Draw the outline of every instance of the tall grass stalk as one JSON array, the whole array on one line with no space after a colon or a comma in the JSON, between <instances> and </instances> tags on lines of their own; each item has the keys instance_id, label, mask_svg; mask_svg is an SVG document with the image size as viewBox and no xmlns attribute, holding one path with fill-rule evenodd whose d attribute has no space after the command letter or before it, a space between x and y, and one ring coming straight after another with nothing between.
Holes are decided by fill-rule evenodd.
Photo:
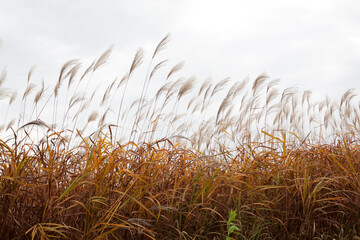
<instances>
[{"instance_id":1,"label":"tall grass stalk","mask_svg":"<svg viewBox=\"0 0 360 240\"><path fill-rule=\"evenodd\" d=\"M0 134L0 233L1 239L255 239L358 239L360 230L359 214L360 204L359 100L354 89L345 92L339 100L327 98L319 101L312 98L309 90L301 92L293 88L280 89L277 81L263 73L248 85L249 79L233 82L228 77L217 82L208 78L196 86L194 78L174 78L184 63L175 64L163 77L158 71L168 60L155 62L159 53L167 46L168 35L156 46L144 77L137 70L144 59L144 51L139 49L125 75L95 89L97 70L105 65L113 48L112 46L83 71L79 60L71 60L64 64L54 87L46 85L44 81L38 88L30 79L35 68L30 69L25 90L17 100L16 92L4 87L8 83L0 81L1 100L8 103ZM129 90L140 77L143 83L139 96L133 97ZM149 91L155 77L164 79L163 85L153 94ZM7 122L13 108L19 106L19 116Z\"/></svg>"}]
</instances>

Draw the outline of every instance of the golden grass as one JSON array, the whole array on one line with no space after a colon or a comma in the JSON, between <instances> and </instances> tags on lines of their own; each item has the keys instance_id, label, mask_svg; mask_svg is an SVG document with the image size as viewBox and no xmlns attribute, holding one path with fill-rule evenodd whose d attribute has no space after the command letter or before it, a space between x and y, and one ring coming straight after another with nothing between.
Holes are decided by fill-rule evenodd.
<instances>
[{"instance_id":1,"label":"golden grass","mask_svg":"<svg viewBox=\"0 0 360 240\"><path fill-rule=\"evenodd\" d=\"M166 81L152 98L148 96L148 88L157 71L167 60L153 63L170 38L167 35L155 49L140 97L124 111L128 82L143 60L143 50L138 50L128 72L120 79L115 79L101 94L100 107L95 110L87 107L96 95L96 90L88 94L93 73L105 64L111 53L112 46L75 81L80 68L79 60L71 60L63 66L53 92L48 94L43 83L35 94L32 109L26 102L36 86L30 81L34 68L30 69L26 88L22 96L20 118L3 123L0 142L0 239L235 239L358 239L360 234L360 189L359 113L354 90L347 91L339 101L325 100L313 103L310 90L299 95L294 87L281 91L275 86L280 82L263 75L254 80L250 90L246 91L247 80L233 83L228 90L224 90L230 81L226 78L217 83L208 78L197 89L194 77L171 80L185 63L179 63L165 75ZM6 95L11 106L17 96L14 91ZM43 120L44 112L52 118L51 123ZM64 101L67 108L61 110L59 101ZM67 79L67 89L61 88ZM195 90L195 97L187 98ZM219 107L213 111L213 102ZM78 93L77 88L87 90ZM65 113L59 119L59 111ZM224 98L216 97L223 92ZM121 128L127 126L130 132ZM72 85L77 84L73 92Z\"/></svg>"}]
</instances>

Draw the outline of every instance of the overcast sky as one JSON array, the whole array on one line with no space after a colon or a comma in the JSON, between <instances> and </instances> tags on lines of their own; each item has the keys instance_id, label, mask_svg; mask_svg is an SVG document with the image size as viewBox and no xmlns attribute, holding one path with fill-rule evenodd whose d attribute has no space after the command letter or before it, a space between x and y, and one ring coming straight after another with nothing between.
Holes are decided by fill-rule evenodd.
<instances>
[{"instance_id":1,"label":"overcast sky","mask_svg":"<svg viewBox=\"0 0 360 240\"><path fill-rule=\"evenodd\" d=\"M311 89L315 95L338 97L350 87L359 90L360 74L360 1L354 0L306 0L300 1L278 0L255 0L251 1L229 0L218 1L204 0L135 0L131 1L111 0L104 1L86 0L69 1L59 0L0 0L0 37L2 41L0 52L0 67L8 70L6 86L17 89L24 89L28 72L31 66L37 65L33 80L40 82L43 77L46 84L54 85L62 64L71 59L78 58L86 65L99 56L113 43L114 50L103 76L110 79L125 74L138 47L143 47L149 59L157 44L167 33L171 33L171 40L161 57L170 59L169 66L185 59L186 64L181 73L184 77L195 75L200 81L211 76L217 81L229 76L235 80L241 80L248 76L252 79L265 72L273 79L280 78L284 86L297 86L300 90Z\"/></svg>"}]
</instances>

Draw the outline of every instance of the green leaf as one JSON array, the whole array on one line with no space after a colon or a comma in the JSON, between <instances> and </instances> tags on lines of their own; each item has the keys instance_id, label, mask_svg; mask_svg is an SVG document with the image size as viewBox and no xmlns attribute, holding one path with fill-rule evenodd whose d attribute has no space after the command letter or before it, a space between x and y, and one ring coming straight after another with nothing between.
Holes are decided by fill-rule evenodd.
<instances>
[{"instance_id":1,"label":"green leaf","mask_svg":"<svg viewBox=\"0 0 360 240\"><path fill-rule=\"evenodd\" d=\"M235 220L237 213L236 215L236 210L231 210L230 215L228 221L228 223L230 223L234 220Z\"/></svg>"},{"instance_id":2,"label":"green leaf","mask_svg":"<svg viewBox=\"0 0 360 240\"><path fill-rule=\"evenodd\" d=\"M235 231L239 231L240 229L235 225L231 225L228 229L228 234L230 234L234 232Z\"/></svg>"}]
</instances>

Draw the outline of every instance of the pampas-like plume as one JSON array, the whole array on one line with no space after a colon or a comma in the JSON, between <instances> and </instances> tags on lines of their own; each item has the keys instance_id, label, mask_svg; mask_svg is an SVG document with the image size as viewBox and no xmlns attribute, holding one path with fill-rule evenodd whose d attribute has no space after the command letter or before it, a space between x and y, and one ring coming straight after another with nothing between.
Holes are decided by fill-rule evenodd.
<instances>
[{"instance_id":1,"label":"pampas-like plume","mask_svg":"<svg viewBox=\"0 0 360 240\"><path fill-rule=\"evenodd\" d=\"M68 88L69 89L74 79L74 78L76 75L81 66L81 63L77 63L77 65L76 63L74 67L72 67L72 68L66 76L65 78L69 75Z\"/></svg>"},{"instance_id":2,"label":"pampas-like plume","mask_svg":"<svg viewBox=\"0 0 360 240\"><path fill-rule=\"evenodd\" d=\"M235 96L236 96L238 89L238 87L241 83L238 81L236 81L230 88L228 91L227 96L225 97L230 98L231 98Z\"/></svg>"},{"instance_id":3,"label":"pampas-like plume","mask_svg":"<svg viewBox=\"0 0 360 240\"><path fill-rule=\"evenodd\" d=\"M217 83L214 88L211 94L211 97L218 92L222 90L225 85L229 82L230 78L228 78L230 77L226 78Z\"/></svg>"},{"instance_id":4,"label":"pampas-like plume","mask_svg":"<svg viewBox=\"0 0 360 240\"><path fill-rule=\"evenodd\" d=\"M230 96L229 98L228 96L224 98L218 110L216 118L216 122L217 124L221 113L223 112L228 105L229 104Z\"/></svg>"},{"instance_id":5,"label":"pampas-like plume","mask_svg":"<svg viewBox=\"0 0 360 240\"><path fill-rule=\"evenodd\" d=\"M184 78L180 78L178 79L172 84L171 85L168 90L166 94L166 96L169 96L171 93L171 95L175 93L180 85L184 83Z\"/></svg>"},{"instance_id":6,"label":"pampas-like plume","mask_svg":"<svg viewBox=\"0 0 360 240\"><path fill-rule=\"evenodd\" d=\"M184 66L185 62L183 61L180 62L173 67L168 74L166 79L167 81L170 77L172 75L178 71Z\"/></svg>"},{"instance_id":7,"label":"pampas-like plume","mask_svg":"<svg viewBox=\"0 0 360 240\"><path fill-rule=\"evenodd\" d=\"M103 106L106 102L110 96L111 86L108 86L106 90L103 95L102 102L101 100L100 106Z\"/></svg>"},{"instance_id":8,"label":"pampas-like plume","mask_svg":"<svg viewBox=\"0 0 360 240\"><path fill-rule=\"evenodd\" d=\"M319 105L319 111L320 113L325 106L326 104L326 101L324 100L320 102Z\"/></svg>"},{"instance_id":9,"label":"pampas-like plume","mask_svg":"<svg viewBox=\"0 0 360 240\"><path fill-rule=\"evenodd\" d=\"M282 94L281 101L282 102L287 99L289 99L287 98L293 95L296 94L296 88L292 87L287 87L289 88L284 89Z\"/></svg>"},{"instance_id":10,"label":"pampas-like plume","mask_svg":"<svg viewBox=\"0 0 360 240\"><path fill-rule=\"evenodd\" d=\"M167 94L163 102L161 109L164 109L165 107L169 102L171 98L175 93L175 91L172 91L168 94Z\"/></svg>"},{"instance_id":11,"label":"pampas-like plume","mask_svg":"<svg viewBox=\"0 0 360 240\"><path fill-rule=\"evenodd\" d=\"M343 95L341 99L340 105L340 109L341 108L344 102L349 101L355 96L356 96L356 94L352 92L356 89L352 88L348 90L343 94Z\"/></svg>"},{"instance_id":12,"label":"pampas-like plume","mask_svg":"<svg viewBox=\"0 0 360 240\"><path fill-rule=\"evenodd\" d=\"M239 88L235 91L237 92L242 91L240 90L244 89L244 87L248 84L249 80L249 78L245 78L238 87Z\"/></svg>"},{"instance_id":13,"label":"pampas-like plume","mask_svg":"<svg viewBox=\"0 0 360 240\"><path fill-rule=\"evenodd\" d=\"M197 98L197 97L195 94L190 100L188 103L187 108L188 109L190 109L191 105L194 103Z\"/></svg>"},{"instance_id":14,"label":"pampas-like plume","mask_svg":"<svg viewBox=\"0 0 360 240\"><path fill-rule=\"evenodd\" d=\"M199 90L198 95L199 97L201 94L205 89L206 88L211 85L212 79L213 78L208 77L210 78L205 79L205 80L202 84Z\"/></svg>"},{"instance_id":15,"label":"pampas-like plume","mask_svg":"<svg viewBox=\"0 0 360 240\"><path fill-rule=\"evenodd\" d=\"M77 93L73 95L69 102L69 105L68 110L69 110L77 103L85 99L84 95L83 97L84 94L82 93Z\"/></svg>"},{"instance_id":16,"label":"pampas-like plume","mask_svg":"<svg viewBox=\"0 0 360 240\"><path fill-rule=\"evenodd\" d=\"M155 95L155 100L157 100L162 93L169 90L170 86L174 83L170 82L165 83L163 86L161 86Z\"/></svg>"},{"instance_id":17,"label":"pampas-like plume","mask_svg":"<svg viewBox=\"0 0 360 240\"><path fill-rule=\"evenodd\" d=\"M117 89L121 87L119 86L122 86L126 81L126 79L127 81L129 77L128 74L125 74L122 78L117 86Z\"/></svg>"},{"instance_id":18,"label":"pampas-like plume","mask_svg":"<svg viewBox=\"0 0 360 240\"><path fill-rule=\"evenodd\" d=\"M59 77L58 82L61 82L63 79L64 74L67 69L71 66L75 64L80 60L78 59L73 59L71 60L70 60L63 65L60 71L60 73ZM30 72L29 73L30 75ZM28 78L29 80L29 77Z\"/></svg>"},{"instance_id":19,"label":"pampas-like plume","mask_svg":"<svg viewBox=\"0 0 360 240\"><path fill-rule=\"evenodd\" d=\"M112 51L113 47L113 45L111 45L99 58L95 63L93 69L95 71L100 67L104 65L107 61Z\"/></svg>"},{"instance_id":20,"label":"pampas-like plume","mask_svg":"<svg viewBox=\"0 0 360 240\"><path fill-rule=\"evenodd\" d=\"M28 73L27 80L28 84L29 83L31 76L33 73L36 67L36 65L33 65L30 69Z\"/></svg>"},{"instance_id":21,"label":"pampas-like plume","mask_svg":"<svg viewBox=\"0 0 360 240\"><path fill-rule=\"evenodd\" d=\"M196 79L194 76L190 78L189 78L182 86L179 90L177 97L179 99L184 95L190 92L190 91L194 86Z\"/></svg>"},{"instance_id":22,"label":"pampas-like plume","mask_svg":"<svg viewBox=\"0 0 360 240\"><path fill-rule=\"evenodd\" d=\"M203 107L205 104L205 100L206 102L207 97L210 93L212 87L212 83L210 83L205 92L203 98Z\"/></svg>"},{"instance_id":23,"label":"pampas-like plume","mask_svg":"<svg viewBox=\"0 0 360 240\"><path fill-rule=\"evenodd\" d=\"M254 82L252 87L253 95L257 94L256 93L262 86L268 78L269 77L265 74L260 74L262 75L258 76Z\"/></svg>"},{"instance_id":24,"label":"pampas-like plume","mask_svg":"<svg viewBox=\"0 0 360 240\"><path fill-rule=\"evenodd\" d=\"M131 66L129 72L128 77L130 77L134 70L139 66L140 66L143 60L144 52L142 48L139 48L136 53Z\"/></svg>"},{"instance_id":25,"label":"pampas-like plume","mask_svg":"<svg viewBox=\"0 0 360 240\"><path fill-rule=\"evenodd\" d=\"M279 95L279 91L276 87L275 89L273 89L267 94L266 101L266 105L267 105L274 99Z\"/></svg>"},{"instance_id":26,"label":"pampas-like plume","mask_svg":"<svg viewBox=\"0 0 360 240\"><path fill-rule=\"evenodd\" d=\"M91 122L96 120L99 114L98 115L98 111L94 110L89 116L88 118L88 122Z\"/></svg>"},{"instance_id":27,"label":"pampas-like plume","mask_svg":"<svg viewBox=\"0 0 360 240\"><path fill-rule=\"evenodd\" d=\"M268 93L270 89L274 87L274 86L279 84L280 82L280 80L278 79L274 79L276 80L273 80L268 83L266 92Z\"/></svg>"},{"instance_id":28,"label":"pampas-like plume","mask_svg":"<svg viewBox=\"0 0 360 240\"><path fill-rule=\"evenodd\" d=\"M166 45L170 40L170 34L167 34L160 42L157 46L153 54L152 59L154 59L157 54L162 50L165 49Z\"/></svg>"},{"instance_id":29,"label":"pampas-like plume","mask_svg":"<svg viewBox=\"0 0 360 240\"><path fill-rule=\"evenodd\" d=\"M150 74L149 80L150 78L151 80L153 76L159 68L163 66L168 60L164 60L160 62L153 68L153 69Z\"/></svg>"},{"instance_id":30,"label":"pampas-like plume","mask_svg":"<svg viewBox=\"0 0 360 240\"><path fill-rule=\"evenodd\" d=\"M85 70L79 81L80 83L84 77L92 70L93 70L93 66L95 65L95 61L93 61L91 65Z\"/></svg>"},{"instance_id":31,"label":"pampas-like plume","mask_svg":"<svg viewBox=\"0 0 360 240\"><path fill-rule=\"evenodd\" d=\"M25 91L24 90L23 98L21 99L25 99L27 96L28 95L29 95L36 86L35 84L31 83L27 86L27 87Z\"/></svg>"},{"instance_id":32,"label":"pampas-like plume","mask_svg":"<svg viewBox=\"0 0 360 240\"><path fill-rule=\"evenodd\" d=\"M60 71L60 74L56 85L55 86L54 91L55 97L57 97L59 88L61 87L61 84L64 78L64 74L67 69L71 66L77 63L78 61L78 59L73 59L65 63L62 67ZM30 72L29 73L30 75Z\"/></svg>"},{"instance_id":33,"label":"pampas-like plume","mask_svg":"<svg viewBox=\"0 0 360 240\"><path fill-rule=\"evenodd\" d=\"M10 97L9 104L10 105L13 103L16 98L18 94L18 91L14 91L11 95Z\"/></svg>"},{"instance_id":34,"label":"pampas-like plume","mask_svg":"<svg viewBox=\"0 0 360 240\"><path fill-rule=\"evenodd\" d=\"M42 86L41 88L36 95L34 99L34 102L37 104L40 99L43 95L44 91L44 80L42 80Z\"/></svg>"},{"instance_id":35,"label":"pampas-like plume","mask_svg":"<svg viewBox=\"0 0 360 240\"><path fill-rule=\"evenodd\" d=\"M95 89L92 94L90 98L90 101L92 101L100 86L100 83Z\"/></svg>"},{"instance_id":36,"label":"pampas-like plume","mask_svg":"<svg viewBox=\"0 0 360 240\"><path fill-rule=\"evenodd\" d=\"M50 131L51 129L48 124L47 124L43 121L40 119L36 119L38 120L34 120L27 123L22 126L18 129L18 131L23 128L27 126L34 125L48 128Z\"/></svg>"},{"instance_id":37,"label":"pampas-like plume","mask_svg":"<svg viewBox=\"0 0 360 240\"><path fill-rule=\"evenodd\" d=\"M302 101L302 105L304 104L305 100L306 100L309 105L309 103L312 92L308 90L306 90L303 92Z\"/></svg>"}]
</instances>

